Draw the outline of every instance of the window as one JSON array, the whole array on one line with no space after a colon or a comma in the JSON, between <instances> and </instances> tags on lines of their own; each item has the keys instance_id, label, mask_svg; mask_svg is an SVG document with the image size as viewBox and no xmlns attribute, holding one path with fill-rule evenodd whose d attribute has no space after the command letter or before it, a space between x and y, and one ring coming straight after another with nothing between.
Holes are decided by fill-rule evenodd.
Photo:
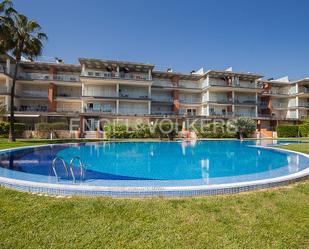
<instances>
[{"instance_id":1,"label":"window","mask_svg":"<svg viewBox=\"0 0 309 249\"><path fill-rule=\"evenodd\" d=\"M93 72L88 72L88 76L93 76Z\"/></svg>"}]
</instances>

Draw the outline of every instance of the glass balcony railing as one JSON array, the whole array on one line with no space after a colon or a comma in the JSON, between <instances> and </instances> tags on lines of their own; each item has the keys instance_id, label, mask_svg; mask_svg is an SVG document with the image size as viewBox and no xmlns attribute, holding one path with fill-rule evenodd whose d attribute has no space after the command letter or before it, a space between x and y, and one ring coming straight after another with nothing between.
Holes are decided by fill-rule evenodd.
<instances>
[{"instance_id":1,"label":"glass balcony railing","mask_svg":"<svg viewBox=\"0 0 309 249\"><path fill-rule=\"evenodd\" d=\"M17 109L17 111L26 112L47 112L48 110L48 106L46 105L36 105L32 106L28 105L20 105Z\"/></svg>"},{"instance_id":2,"label":"glass balcony railing","mask_svg":"<svg viewBox=\"0 0 309 249\"><path fill-rule=\"evenodd\" d=\"M73 108L75 107L57 107L56 110L58 112L71 112L78 113L82 110L81 109L80 107Z\"/></svg>"},{"instance_id":3,"label":"glass balcony railing","mask_svg":"<svg viewBox=\"0 0 309 249\"><path fill-rule=\"evenodd\" d=\"M192 104L196 104L201 103L201 98L197 98L191 97L193 98L187 97L189 98L180 98L180 103Z\"/></svg>"},{"instance_id":4,"label":"glass balcony railing","mask_svg":"<svg viewBox=\"0 0 309 249\"><path fill-rule=\"evenodd\" d=\"M254 100L246 99L234 99L234 104L244 104L251 105L255 105L258 103ZM255 97L256 96L252 97L255 98Z\"/></svg>"},{"instance_id":5,"label":"glass balcony railing","mask_svg":"<svg viewBox=\"0 0 309 249\"><path fill-rule=\"evenodd\" d=\"M0 94L8 94L9 92L7 87L5 86L0 86Z\"/></svg>"},{"instance_id":6,"label":"glass balcony railing","mask_svg":"<svg viewBox=\"0 0 309 249\"><path fill-rule=\"evenodd\" d=\"M68 81L75 82L79 81L79 76L77 75L71 75L59 74L53 75L46 73L32 73L23 72L19 73L19 79L32 80L47 80L64 81Z\"/></svg>"},{"instance_id":7,"label":"glass balcony railing","mask_svg":"<svg viewBox=\"0 0 309 249\"><path fill-rule=\"evenodd\" d=\"M113 79L117 79L134 80L153 80L149 76L148 74L136 73L125 73L109 72L85 71L87 72L82 72L81 76L92 77L102 78Z\"/></svg>"},{"instance_id":8,"label":"glass balcony railing","mask_svg":"<svg viewBox=\"0 0 309 249\"><path fill-rule=\"evenodd\" d=\"M173 102L173 98L172 97L168 98L170 97L164 97L152 96L152 101L163 102Z\"/></svg>"},{"instance_id":9,"label":"glass balcony railing","mask_svg":"<svg viewBox=\"0 0 309 249\"><path fill-rule=\"evenodd\" d=\"M48 97L48 93L46 89L46 91L28 90L24 90L22 91L18 94L16 94L23 97L27 97L42 98L46 98Z\"/></svg>"},{"instance_id":10,"label":"glass balcony railing","mask_svg":"<svg viewBox=\"0 0 309 249\"><path fill-rule=\"evenodd\" d=\"M119 93L119 97L122 98L128 98L143 99L149 99L149 98L148 94L137 94L133 92L129 93L131 92L127 92L125 93Z\"/></svg>"},{"instance_id":11,"label":"glass balcony railing","mask_svg":"<svg viewBox=\"0 0 309 249\"><path fill-rule=\"evenodd\" d=\"M272 104L273 109L274 108L285 108L289 107L288 103L280 103L276 102L278 103L274 102Z\"/></svg>"},{"instance_id":12,"label":"glass balcony railing","mask_svg":"<svg viewBox=\"0 0 309 249\"><path fill-rule=\"evenodd\" d=\"M233 83L229 84L227 82L223 82L219 81L213 82L210 81L209 86L213 86L226 87L243 88L256 89L262 89L262 85L260 84L253 84L255 83L249 84L245 84L241 83L237 84Z\"/></svg>"}]
</instances>

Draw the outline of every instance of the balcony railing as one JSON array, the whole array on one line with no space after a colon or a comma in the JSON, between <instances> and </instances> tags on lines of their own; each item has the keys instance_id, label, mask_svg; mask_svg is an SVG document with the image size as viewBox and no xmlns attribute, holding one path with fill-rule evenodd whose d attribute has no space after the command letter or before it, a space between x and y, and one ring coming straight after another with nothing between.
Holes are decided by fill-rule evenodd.
<instances>
[{"instance_id":1,"label":"balcony railing","mask_svg":"<svg viewBox=\"0 0 309 249\"><path fill-rule=\"evenodd\" d=\"M165 97L152 96L152 101L163 102L173 102L173 98L169 97L171 98Z\"/></svg>"},{"instance_id":2,"label":"balcony railing","mask_svg":"<svg viewBox=\"0 0 309 249\"><path fill-rule=\"evenodd\" d=\"M27 105L22 105L16 110L23 112L47 112L48 110L47 104L46 106L42 105L31 106Z\"/></svg>"},{"instance_id":3,"label":"balcony railing","mask_svg":"<svg viewBox=\"0 0 309 249\"><path fill-rule=\"evenodd\" d=\"M70 81L75 82L79 81L79 76L75 75L69 75L59 74L53 75L49 74L37 73L30 73L22 72L24 73L19 73L19 79L32 80L47 80L66 81Z\"/></svg>"},{"instance_id":4,"label":"balcony railing","mask_svg":"<svg viewBox=\"0 0 309 249\"><path fill-rule=\"evenodd\" d=\"M96 113L115 114L116 112L116 110L112 108L106 108L98 106L99 107L93 106L95 107L85 107L84 110L85 113Z\"/></svg>"},{"instance_id":5,"label":"balcony railing","mask_svg":"<svg viewBox=\"0 0 309 249\"><path fill-rule=\"evenodd\" d=\"M226 82L211 82L210 81L209 86L213 86L228 87L241 88L258 89L262 89L262 85L258 84L234 84L236 83L229 84Z\"/></svg>"},{"instance_id":6,"label":"balcony railing","mask_svg":"<svg viewBox=\"0 0 309 249\"><path fill-rule=\"evenodd\" d=\"M27 97L42 98L46 98L48 97L48 93L47 91L43 91L29 90L25 90L21 91L18 95L19 95L23 97Z\"/></svg>"},{"instance_id":7,"label":"balcony railing","mask_svg":"<svg viewBox=\"0 0 309 249\"><path fill-rule=\"evenodd\" d=\"M95 72L87 71L89 72L84 72L81 74L82 76L91 77L103 78L112 79L117 79L134 80L151 80L151 76L150 78L148 74L126 73L108 72Z\"/></svg>"},{"instance_id":8,"label":"balcony railing","mask_svg":"<svg viewBox=\"0 0 309 249\"><path fill-rule=\"evenodd\" d=\"M58 93L57 92L56 97L61 98L79 98L82 96L79 94L71 93L67 92L69 93Z\"/></svg>"},{"instance_id":9,"label":"balcony railing","mask_svg":"<svg viewBox=\"0 0 309 249\"><path fill-rule=\"evenodd\" d=\"M56 110L58 112L70 112L79 113L81 110L80 106L79 108L69 107L57 107Z\"/></svg>"},{"instance_id":10,"label":"balcony railing","mask_svg":"<svg viewBox=\"0 0 309 249\"><path fill-rule=\"evenodd\" d=\"M274 102L276 103L273 102L272 105L273 108L287 108L288 107L288 103L280 103L276 102L278 103Z\"/></svg>"},{"instance_id":11,"label":"balcony railing","mask_svg":"<svg viewBox=\"0 0 309 249\"><path fill-rule=\"evenodd\" d=\"M143 96L143 94L127 93L119 93L119 97L122 98L128 98L143 99L149 99L149 98L148 94L144 94Z\"/></svg>"},{"instance_id":12,"label":"balcony railing","mask_svg":"<svg viewBox=\"0 0 309 249\"><path fill-rule=\"evenodd\" d=\"M234 115L234 113L232 112L219 112L211 111L209 114L209 116L222 117L233 117Z\"/></svg>"},{"instance_id":13,"label":"balcony railing","mask_svg":"<svg viewBox=\"0 0 309 249\"><path fill-rule=\"evenodd\" d=\"M191 104L196 104L201 103L201 98L197 98L191 97L193 98L188 97L186 98L180 98L180 100L178 100L182 103Z\"/></svg>"},{"instance_id":14,"label":"balcony railing","mask_svg":"<svg viewBox=\"0 0 309 249\"><path fill-rule=\"evenodd\" d=\"M271 90L267 92L265 92L273 95L289 95L292 93L286 92L288 91L276 90Z\"/></svg>"},{"instance_id":15,"label":"balcony railing","mask_svg":"<svg viewBox=\"0 0 309 249\"><path fill-rule=\"evenodd\" d=\"M234 102L234 104L244 104L251 105L255 105L258 103L254 100L252 100L246 99L248 100L239 99L235 99Z\"/></svg>"},{"instance_id":16,"label":"balcony railing","mask_svg":"<svg viewBox=\"0 0 309 249\"><path fill-rule=\"evenodd\" d=\"M299 103L298 107L300 107L309 108L309 103Z\"/></svg>"},{"instance_id":17,"label":"balcony railing","mask_svg":"<svg viewBox=\"0 0 309 249\"><path fill-rule=\"evenodd\" d=\"M0 94L5 94L9 93L9 92L6 86L1 86L0 89Z\"/></svg>"}]
</instances>

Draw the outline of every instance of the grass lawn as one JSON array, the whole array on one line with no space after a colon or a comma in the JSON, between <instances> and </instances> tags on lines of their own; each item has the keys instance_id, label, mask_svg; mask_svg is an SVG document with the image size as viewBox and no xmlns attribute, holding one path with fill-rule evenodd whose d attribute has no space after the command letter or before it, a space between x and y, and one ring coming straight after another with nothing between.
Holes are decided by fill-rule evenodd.
<instances>
[{"instance_id":1,"label":"grass lawn","mask_svg":"<svg viewBox=\"0 0 309 249\"><path fill-rule=\"evenodd\" d=\"M261 191L256 191L233 195L201 197L177 199L164 199L160 198L146 199L81 198L58 198L33 195L12 190L0 188L0 248L92 248L258 248L309 248L309 180L301 182L280 188ZM309 145L300 145L296 144L283 147L309 153ZM14 144L16 146L47 143L42 141L36 142L29 142L21 141ZM7 146L4 141L0 141L0 148Z\"/></svg>"}]
</instances>

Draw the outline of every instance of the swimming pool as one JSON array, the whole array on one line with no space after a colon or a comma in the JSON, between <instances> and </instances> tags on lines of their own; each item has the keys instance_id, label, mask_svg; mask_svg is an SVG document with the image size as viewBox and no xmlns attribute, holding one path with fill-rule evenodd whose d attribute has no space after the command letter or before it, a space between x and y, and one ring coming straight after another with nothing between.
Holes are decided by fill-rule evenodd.
<instances>
[{"instance_id":1,"label":"swimming pool","mask_svg":"<svg viewBox=\"0 0 309 249\"><path fill-rule=\"evenodd\" d=\"M298 143L298 141L243 141L230 140L218 141L206 141L149 142L103 142L40 146L0 151L0 184L27 191L58 195L96 195L119 196L156 196L160 195L173 196L187 196L205 194L234 193L251 189L264 188L278 185L305 177L309 174L309 159L307 155L275 148L274 145L293 143ZM83 167L80 167L79 160L75 158L70 167L70 163L73 157L79 157ZM52 164L54 158L59 158L55 161L53 169ZM62 165L62 158L67 168Z\"/></svg>"}]
</instances>

